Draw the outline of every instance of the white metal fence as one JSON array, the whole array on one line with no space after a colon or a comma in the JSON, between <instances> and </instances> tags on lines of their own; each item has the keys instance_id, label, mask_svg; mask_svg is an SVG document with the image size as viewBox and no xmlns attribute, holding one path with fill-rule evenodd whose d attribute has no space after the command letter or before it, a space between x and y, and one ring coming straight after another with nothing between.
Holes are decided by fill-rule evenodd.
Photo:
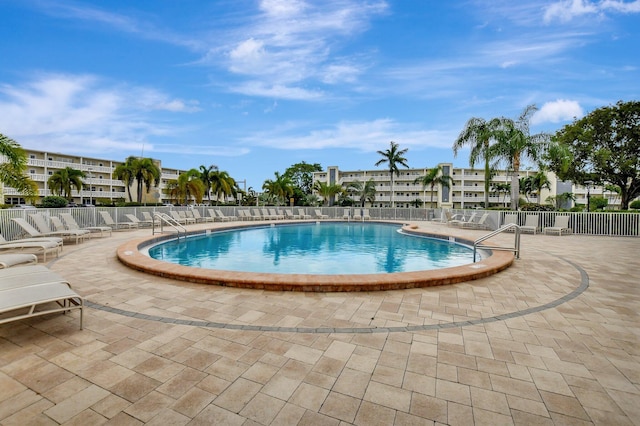
<instances>
[{"instance_id":1,"label":"white metal fence","mask_svg":"<svg viewBox=\"0 0 640 426\"><path fill-rule=\"evenodd\" d=\"M21 217L31 222L28 215L35 212L50 216L58 216L62 213L71 213L81 227L103 225L99 211L107 211L115 222L128 222L127 214L132 214L142 219L141 212L164 212L197 209L201 216L209 216L209 209L219 209L224 215L240 217L239 210L255 210L253 206L224 206L164 207L115 207L42 209L0 209L0 232L4 238L9 240L21 237L24 232L11 218ZM517 212L519 224L524 224L526 215L538 215L538 225L541 230L554 224L556 215L569 215L569 226L574 234L608 236L627 236L636 237L640 236L640 213L619 213L607 212L603 213L563 212ZM275 207L281 214L286 209L297 215L301 209L312 218L316 218L316 213L328 216L329 219L338 220L348 219L353 220L354 216L362 218L366 210L372 220L396 220L409 222L414 221L439 220L443 214L442 209L402 208L374 208L362 209L358 207ZM511 214L515 212L488 210L455 210L451 213L462 215L468 218L475 212L478 217L487 212L489 217L486 223L494 230L504 223L504 214Z\"/></svg>"}]
</instances>

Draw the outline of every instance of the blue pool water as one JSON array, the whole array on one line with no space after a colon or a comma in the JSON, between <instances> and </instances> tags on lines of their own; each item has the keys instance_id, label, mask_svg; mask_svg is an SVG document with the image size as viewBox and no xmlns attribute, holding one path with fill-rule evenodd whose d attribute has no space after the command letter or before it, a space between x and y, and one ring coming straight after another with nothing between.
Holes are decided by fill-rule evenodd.
<instances>
[{"instance_id":1,"label":"blue pool water","mask_svg":"<svg viewBox=\"0 0 640 426\"><path fill-rule=\"evenodd\" d=\"M244 228L166 242L151 247L148 251L151 258L193 267L247 272L317 274L358 274L403 272L434 269L472 263L472 249L466 246L435 239L407 235L397 232L400 228L394 224L340 223L302 224Z\"/></svg>"}]
</instances>

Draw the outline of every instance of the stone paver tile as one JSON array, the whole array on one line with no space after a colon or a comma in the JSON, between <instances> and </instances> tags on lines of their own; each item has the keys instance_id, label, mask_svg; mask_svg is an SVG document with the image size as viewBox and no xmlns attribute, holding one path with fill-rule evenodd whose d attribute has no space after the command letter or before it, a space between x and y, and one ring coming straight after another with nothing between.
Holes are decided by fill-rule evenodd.
<instances>
[{"instance_id":1,"label":"stone paver tile","mask_svg":"<svg viewBox=\"0 0 640 426\"><path fill-rule=\"evenodd\" d=\"M240 411L248 401L249 401L257 394L261 387L261 385L257 383L241 378L234 382L214 400L214 404L232 412L236 413Z\"/></svg>"},{"instance_id":2,"label":"stone paver tile","mask_svg":"<svg viewBox=\"0 0 640 426\"><path fill-rule=\"evenodd\" d=\"M452 402L448 402L447 407L447 424L454 426L461 426L470 425L474 423L473 415L473 411L472 407L465 405Z\"/></svg>"},{"instance_id":3,"label":"stone paver tile","mask_svg":"<svg viewBox=\"0 0 640 426\"><path fill-rule=\"evenodd\" d=\"M572 362L568 362L555 359L542 358L545 365L548 370L564 374L582 377L585 378L593 378L593 375L589 371L584 365Z\"/></svg>"},{"instance_id":4,"label":"stone paver tile","mask_svg":"<svg viewBox=\"0 0 640 426\"><path fill-rule=\"evenodd\" d=\"M375 369L377 361L377 358L373 358L366 356L362 356L354 353L350 358L346 365L346 367L364 372L365 373L372 373Z\"/></svg>"},{"instance_id":5,"label":"stone paver tile","mask_svg":"<svg viewBox=\"0 0 640 426\"><path fill-rule=\"evenodd\" d=\"M165 408L156 413L156 414L150 421L145 423L145 426L180 426L188 424L191 420L191 418L167 408Z\"/></svg>"},{"instance_id":6,"label":"stone paver tile","mask_svg":"<svg viewBox=\"0 0 640 426\"><path fill-rule=\"evenodd\" d=\"M55 404L41 397L39 400L21 409L16 410L13 414L5 418L0 418L0 423L4 426L44 425L57 425L58 423L42 413Z\"/></svg>"},{"instance_id":7,"label":"stone paver tile","mask_svg":"<svg viewBox=\"0 0 640 426\"><path fill-rule=\"evenodd\" d=\"M554 412L550 412L551 417L555 425L589 426L594 424L589 420L580 419L560 413Z\"/></svg>"},{"instance_id":8,"label":"stone paver tile","mask_svg":"<svg viewBox=\"0 0 640 426\"><path fill-rule=\"evenodd\" d=\"M91 385L91 386L77 393L46 410L44 413L59 423L64 423L76 415L109 395L109 392L95 385Z\"/></svg>"},{"instance_id":9,"label":"stone paver tile","mask_svg":"<svg viewBox=\"0 0 640 426\"><path fill-rule=\"evenodd\" d=\"M206 377L195 386L210 393L217 396L221 394L232 382L226 380L213 375L209 375Z\"/></svg>"},{"instance_id":10,"label":"stone paver tile","mask_svg":"<svg viewBox=\"0 0 640 426\"><path fill-rule=\"evenodd\" d=\"M157 390L175 399L180 398L185 393L203 380L207 376L206 373L190 368L185 368L170 379L165 381L162 385L157 388Z\"/></svg>"},{"instance_id":11,"label":"stone paver tile","mask_svg":"<svg viewBox=\"0 0 640 426\"><path fill-rule=\"evenodd\" d=\"M491 344L488 342L470 341L465 339L465 351L466 355L472 356L476 356L490 359L494 359L494 353Z\"/></svg>"},{"instance_id":12,"label":"stone paver tile","mask_svg":"<svg viewBox=\"0 0 640 426\"><path fill-rule=\"evenodd\" d=\"M145 424L137 419L124 412L120 412L114 417L108 421L105 425L122 426L137 426Z\"/></svg>"},{"instance_id":13,"label":"stone paver tile","mask_svg":"<svg viewBox=\"0 0 640 426\"><path fill-rule=\"evenodd\" d=\"M175 411L191 418L195 417L201 410L214 400L216 396L197 387L194 387L189 390L176 401L171 407Z\"/></svg>"},{"instance_id":14,"label":"stone paver tile","mask_svg":"<svg viewBox=\"0 0 640 426\"><path fill-rule=\"evenodd\" d=\"M411 401L410 413L419 417L443 423L447 423L448 411L447 401L442 399L416 393L413 393Z\"/></svg>"},{"instance_id":15,"label":"stone paver tile","mask_svg":"<svg viewBox=\"0 0 640 426\"><path fill-rule=\"evenodd\" d=\"M109 420L102 416L98 413L89 409L87 409L76 415L64 423L65 426L76 426L97 425L95 426L106 424Z\"/></svg>"},{"instance_id":16,"label":"stone paver tile","mask_svg":"<svg viewBox=\"0 0 640 426\"><path fill-rule=\"evenodd\" d=\"M346 362L350 359L356 347L354 344L337 341L333 341L324 353L324 356Z\"/></svg>"},{"instance_id":17,"label":"stone paver tile","mask_svg":"<svg viewBox=\"0 0 640 426\"><path fill-rule=\"evenodd\" d=\"M540 401L534 401L530 399L522 398L517 396L511 395L506 395L509 406L512 410L517 410L538 416L550 418L549 413L544 403Z\"/></svg>"},{"instance_id":18,"label":"stone paver tile","mask_svg":"<svg viewBox=\"0 0 640 426\"><path fill-rule=\"evenodd\" d=\"M361 400L342 394L335 392L330 392L320 410L320 412L329 416L343 421L351 424L354 420L359 408Z\"/></svg>"},{"instance_id":19,"label":"stone paver tile","mask_svg":"<svg viewBox=\"0 0 640 426\"><path fill-rule=\"evenodd\" d=\"M473 409L473 414L474 424L479 426L482 425L514 425L511 415L506 415L497 413L494 411L485 410L474 406Z\"/></svg>"},{"instance_id":20,"label":"stone paver tile","mask_svg":"<svg viewBox=\"0 0 640 426\"><path fill-rule=\"evenodd\" d=\"M112 418L120 412L124 411L132 403L116 395L110 394L110 395L91 406L91 409L95 411L108 419Z\"/></svg>"},{"instance_id":21,"label":"stone paver tile","mask_svg":"<svg viewBox=\"0 0 640 426\"><path fill-rule=\"evenodd\" d=\"M113 393L129 401L134 402L143 397L161 385L161 382L138 373L136 373L119 382L110 389Z\"/></svg>"},{"instance_id":22,"label":"stone paver tile","mask_svg":"<svg viewBox=\"0 0 640 426\"><path fill-rule=\"evenodd\" d=\"M42 399L42 396L37 394L29 389L25 389L0 403L0 420L11 415L13 413L18 410L20 410Z\"/></svg>"},{"instance_id":23,"label":"stone paver tile","mask_svg":"<svg viewBox=\"0 0 640 426\"><path fill-rule=\"evenodd\" d=\"M281 400L259 392L254 398L249 401L239 413L242 416L246 418L251 419L261 424L270 424L278 414L285 404L285 402Z\"/></svg>"},{"instance_id":24,"label":"stone paver tile","mask_svg":"<svg viewBox=\"0 0 640 426\"><path fill-rule=\"evenodd\" d=\"M384 383L396 387L401 387L404 379L405 371L404 369L395 368L378 365L374 371L372 376L372 380L377 382Z\"/></svg>"},{"instance_id":25,"label":"stone paver tile","mask_svg":"<svg viewBox=\"0 0 640 426\"><path fill-rule=\"evenodd\" d=\"M475 387L470 387L471 399L473 407L495 412L506 415L509 415L510 411L506 396L505 394Z\"/></svg>"},{"instance_id":26,"label":"stone paver tile","mask_svg":"<svg viewBox=\"0 0 640 426\"><path fill-rule=\"evenodd\" d=\"M312 411L317 412L324 402L329 392L328 390L321 387L305 383L301 383L297 388L289 401L290 402Z\"/></svg>"},{"instance_id":27,"label":"stone paver tile","mask_svg":"<svg viewBox=\"0 0 640 426\"><path fill-rule=\"evenodd\" d=\"M394 409L389 408L373 403L366 401L362 401L355 420L354 419L354 424L360 426L384 426L394 424L396 413Z\"/></svg>"},{"instance_id":28,"label":"stone paver tile","mask_svg":"<svg viewBox=\"0 0 640 426\"><path fill-rule=\"evenodd\" d=\"M343 361L328 357L322 356L315 364L312 369L313 371L328 375L335 377L339 376L340 373L344 367L345 363Z\"/></svg>"},{"instance_id":29,"label":"stone paver tile","mask_svg":"<svg viewBox=\"0 0 640 426\"><path fill-rule=\"evenodd\" d=\"M529 369L525 366L520 365L511 363L508 363L507 366L511 378L526 381L533 381Z\"/></svg>"},{"instance_id":30,"label":"stone paver tile","mask_svg":"<svg viewBox=\"0 0 640 426\"><path fill-rule=\"evenodd\" d=\"M446 380L454 382L458 382L458 370L459 368L454 365L444 364L438 363L436 367L436 378L443 380Z\"/></svg>"},{"instance_id":31,"label":"stone paver tile","mask_svg":"<svg viewBox=\"0 0 640 426\"><path fill-rule=\"evenodd\" d=\"M312 371L305 377L304 382L308 384L314 385L329 390L332 388L336 381L336 377L330 376L320 373L314 372Z\"/></svg>"},{"instance_id":32,"label":"stone paver tile","mask_svg":"<svg viewBox=\"0 0 640 426\"><path fill-rule=\"evenodd\" d=\"M101 387L108 389L112 388L113 386L131 376L137 374L132 370L116 364L114 364L109 368L105 369L88 378L92 382Z\"/></svg>"},{"instance_id":33,"label":"stone paver tile","mask_svg":"<svg viewBox=\"0 0 640 426\"><path fill-rule=\"evenodd\" d=\"M435 357L438 355L438 345L436 344L424 342L413 342L411 346L411 354L420 354Z\"/></svg>"},{"instance_id":34,"label":"stone paver tile","mask_svg":"<svg viewBox=\"0 0 640 426\"><path fill-rule=\"evenodd\" d=\"M540 416L526 412L519 411L514 409L511 413L513 424L517 426L529 426L533 425L546 426L553 426L555 425L553 421L550 417Z\"/></svg>"},{"instance_id":35,"label":"stone paver tile","mask_svg":"<svg viewBox=\"0 0 640 426\"><path fill-rule=\"evenodd\" d=\"M612 389L608 389L607 392L615 402L625 413L629 418L634 419L640 419L640 404L638 404L638 395L624 392Z\"/></svg>"},{"instance_id":36,"label":"stone paver tile","mask_svg":"<svg viewBox=\"0 0 640 426\"><path fill-rule=\"evenodd\" d=\"M319 360L323 353L319 350L299 345L293 345L283 356L294 359L298 361L310 364L315 364Z\"/></svg>"},{"instance_id":37,"label":"stone paver tile","mask_svg":"<svg viewBox=\"0 0 640 426\"><path fill-rule=\"evenodd\" d=\"M216 361L208 367L205 371L206 373L215 375L223 379L230 381L234 381L244 373L250 366L246 364L237 362L227 358L223 357Z\"/></svg>"},{"instance_id":38,"label":"stone paver tile","mask_svg":"<svg viewBox=\"0 0 640 426\"><path fill-rule=\"evenodd\" d=\"M27 389L23 384L0 371L0 402L5 400Z\"/></svg>"},{"instance_id":39,"label":"stone paver tile","mask_svg":"<svg viewBox=\"0 0 640 426\"><path fill-rule=\"evenodd\" d=\"M239 426L245 424L246 419L239 415L230 411L213 404L210 404L201 411L189 424L195 426L209 426L214 425Z\"/></svg>"},{"instance_id":40,"label":"stone paver tile","mask_svg":"<svg viewBox=\"0 0 640 426\"><path fill-rule=\"evenodd\" d=\"M126 413L146 423L156 415L161 410L172 405L175 400L157 391L153 391L143 397L130 406L125 411Z\"/></svg>"},{"instance_id":41,"label":"stone paver tile","mask_svg":"<svg viewBox=\"0 0 640 426\"><path fill-rule=\"evenodd\" d=\"M469 386L444 380L438 379L436 381L436 397L442 399L467 405L471 405L470 388Z\"/></svg>"},{"instance_id":42,"label":"stone paver tile","mask_svg":"<svg viewBox=\"0 0 640 426\"><path fill-rule=\"evenodd\" d=\"M609 425L624 426L630 426L635 425L633 421L623 413L620 414L609 411L604 411L596 409L591 407L585 406L584 408L594 425L609 426Z\"/></svg>"},{"instance_id":43,"label":"stone paver tile","mask_svg":"<svg viewBox=\"0 0 640 426\"><path fill-rule=\"evenodd\" d=\"M42 394L42 396L55 403L57 403L85 389L91 385L91 383L81 378L76 376L71 379L64 382Z\"/></svg>"},{"instance_id":44,"label":"stone paver tile","mask_svg":"<svg viewBox=\"0 0 640 426\"><path fill-rule=\"evenodd\" d=\"M167 359L156 356L153 356L138 364L133 370L141 374L143 374L149 377L162 382L167 381L183 370L185 366Z\"/></svg>"},{"instance_id":45,"label":"stone paver tile","mask_svg":"<svg viewBox=\"0 0 640 426\"><path fill-rule=\"evenodd\" d=\"M303 415L298 424L298 426L317 426L321 425L332 426L334 425L337 426L341 423L339 420L331 418L325 415L320 414L307 410Z\"/></svg>"},{"instance_id":46,"label":"stone paver tile","mask_svg":"<svg viewBox=\"0 0 640 426\"><path fill-rule=\"evenodd\" d=\"M446 351L438 350L438 363L442 363L451 365L461 367L472 369L477 369L476 357L468 355Z\"/></svg>"},{"instance_id":47,"label":"stone paver tile","mask_svg":"<svg viewBox=\"0 0 640 426\"><path fill-rule=\"evenodd\" d=\"M306 411L305 409L294 404L286 403L282 408L278 414L274 419L272 423L274 425L297 425L300 421Z\"/></svg>"},{"instance_id":48,"label":"stone paver tile","mask_svg":"<svg viewBox=\"0 0 640 426\"><path fill-rule=\"evenodd\" d=\"M435 396L435 390L436 378L411 372L406 372L404 376L404 380L401 388L408 390L420 393L424 395Z\"/></svg>"},{"instance_id":49,"label":"stone paver tile","mask_svg":"<svg viewBox=\"0 0 640 426\"><path fill-rule=\"evenodd\" d=\"M490 374L490 378L492 385L492 389L495 391L504 393L508 395L512 395L537 401L541 400L538 390L533 383L493 374Z\"/></svg>"},{"instance_id":50,"label":"stone paver tile","mask_svg":"<svg viewBox=\"0 0 640 426\"><path fill-rule=\"evenodd\" d=\"M380 383L372 381L369 385L365 394L364 400L400 411L409 412L412 392L406 390Z\"/></svg>"},{"instance_id":51,"label":"stone paver tile","mask_svg":"<svg viewBox=\"0 0 640 426\"><path fill-rule=\"evenodd\" d=\"M267 383L280 369L276 367L262 362L256 362L247 370L242 374L242 377L252 381L257 382L263 384Z\"/></svg>"},{"instance_id":52,"label":"stone paver tile","mask_svg":"<svg viewBox=\"0 0 640 426\"><path fill-rule=\"evenodd\" d=\"M550 371L531 368L529 370L535 384L538 389L573 397L573 393L564 379L562 374Z\"/></svg>"},{"instance_id":53,"label":"stone paver tile","mask_svg":"<svg viewBox=\"0 0 640 426\"><path fill-rule=\"evenodd\" d=\"M370 374L347 368L345 368L334 384L332 390L350 396L361 399L365 392L371 378Z\"/></svg>"},{"instance_id":54,"label":"stone paver tile","mask_svg":"<svg viewBox=\"0 0 640 426\"><path fill-rule=\"evenodd\" d=\"M266 394L280 399L286 401L288 400L302 382L302 380L290 378L284 375L276 375L263 387L262 392Z\"/></svg>"},{"instance_id":55,"label":"stone paver tile","mask_svg":"<svg viewBox=\"0 0 640 426\"><path fill-rule=\"evenodd\" d=\"M589 417L576 397L570 397L545 391L541 391L540 394L542 397L546 407L553 417L553 413L560 413L567 416L582 420L589 421Z\"/></svg>"}]
</instances>

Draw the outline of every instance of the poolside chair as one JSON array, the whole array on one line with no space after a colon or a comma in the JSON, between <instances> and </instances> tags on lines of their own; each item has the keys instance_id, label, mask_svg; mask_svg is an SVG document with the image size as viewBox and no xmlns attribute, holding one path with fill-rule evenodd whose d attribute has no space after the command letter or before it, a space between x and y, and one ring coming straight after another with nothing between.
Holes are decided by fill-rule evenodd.
<instances>
[{"instance_id":1,"label":"poolside chair","mask_svg":"<svg viewBox=\"0 0 640 426\"><path fill-rule=\"evenodd\" d=\"M361 221L362 219L362 210L359 208L355 208L353 214L352 219L355 221Z\"/></svg>"},{"instance_id":2,"label":"poolside chair","mask_svg":"<svg viewBox=\"0 0 640 426\"><path fill-rule=\"evenodd\" d=\"M556 216L554 222L554 226L545 228L543 232L545 234L552 233L556 233L559 235L568 234L572 233L572 229L569 226L569 222L570 216Z\"/></svg>"},{"instance_id":3,"label":"poolside chair","mask_svg":"<svg viewBox=\"0 0 640 426\"><path fill-rule=\"evenodd\" d=\"M138 228L137 224L133 222L129 222L123 221L115 222L107 211L98 211L105 225L109 226L113 228L121 228L119 227L125 228L125 227L129 229L134 228Z\"/></svg>"},{"instance_id":4,"label":"poolside chair","mask_svg":"<svg viewBox=\"0 0 640 426\"><path fill-rule=\"evenodd\" d=\"M362 219L365 220L370 220L371 218L370 214L368 209L363 209Z\"/></svg>"},{"instance_id":5,"label":"poolside chair","mask_svg":"<svg viewBox=\"0 0 640 426\"><path fill-rule=\"evenodd\" d=\"M231 218L226 216L219 210L212 209L215 219L221 222L226 222L231 221Z\"/></svg>"},{"instance_id":6,"label":"poolside chair","mask_svg":"<svg viewBox=\"0 0 640 426\"><path fill-rule=\"evenodd\" d=\"M109 236L111 235L112 229L111 227L103 226L96 226L80 227L76 221L70 213L61 213L60 216L66 225L67 229L75 229L79 230L81 229L88 230L94 233L100 233L100 236L104 236L104 234L108 232Z\"/></svg>"},{"instance_id":7,"label":"poolside chair","mask_svg":"<svg viewBox=\"0 0 640 426\"><path fill-rule=\"evenodd\" d=\"M36 254L19 253L21 254L0 254L0 269L4 269L15 266L19 265L23 265L36 264L38 260Z\"/></svg>"},{"instance_id":8,"label":"poolside chair","mask_svg":"<svg viewBox=\"0 0 640 426\"><path fill-rule=\"evenodd\" d=\"M133 214L128 214L130 213L124 215L130 220L128 221L135 223L139 227L145 227L153 225L153 221L141 220L136 216Z\"/></svg>"},{"instance_id":9,"label":"poolside chair","mask_svg":"<svg viewBox=\"0 0 640 426\"><path fill-rule=\"evenodd\" d=\"M9 241L5 240L0 234L0 252L25 252L37 255L42 254L43 256L43 261L46 262L47 254L54 253L58 257L59 253L62 249L62 238L57 241L46 238L32 238Z\"/></svg>"},{"instance_id":10,"label":"poolside chair","mask_svg":"<svg viewBox=\"0 0 640 426\"><path fill-rule=\"evenodd\" d=\"M0 233L0 244L14 244L28 242L34 242L41 243L42 241L53 242L58 246L62 248L63 244L63 238L54 236L42 236L22 238L11 240L6 240Z\"/></svg>"},{"instance_id":11,"label":"poolside chair","mask_svg":"<svg viewBox=\"0 0 640 426\"><path fill-rule=\"evenodd\" d=\"M61 276L41 265L32 265L19 268L12 268L0 270L0 324L52 313L65 312L75 309L80 309L80 328L83 329L84 300L78 294L71 289L71 285Z\"/></svg>"},{"instance_id":12,"label":"poolside chair","mask_svg":"<svg viewBox=\"0 0 640 426\"><path fill-rule=\"evenodd\" d=\"M539 218L537 214L528 214L525 218L525 224L521 226L520 225L521 232L530 232L534 234L534 236L537 232L539 228L538 224L539 222Z\"/></svg>"},{"instance_id":13,"label":"poolside chair","mask_svg":"<svg viewBox=\"0 0 640 426\"><path fill-rule=\"evenodd\" d=\"M90 234L90 230L79 230L81 229L71 230L66 228L61 219L55 216L50 216L50 220L56 231L67 232L69 233L69 237L76 237L76 245L79 239L85 240Z\"/></svg>"},{"instance_id":14,"label":"poolside chair","mask_svg":"<svg viewBox=\"0 0 640 426\"><path fill-rule=\"evenodd\" d=\"M141 212L141 213L143 217L143 222L148 223L152 225L158 226L161 224L161 220L157 217L153 216L150 212L145 211Z\"/></svg>"},{"instance_id":15,"label":"poolside chair","mask_svg":"<svg viewBox=\"0 0 640 426\"><path fill-rule=\"evenodd\" d=\"M311 215L306 214L305 210L301 208L298 209L299 213L299 218L302 219L311 219Z\"/></svg>"},{"instance_id":16,"label":"poolside chair","mask_svg":"<svg viewBox=\"0 0 640 426\"><path fill-rule=\"evenodd\" d=\"M199 222L212 222L215 220L214 219L208 216L202 216L198 210L194 209L192 212L193 215L196 220L197 224Z\"/></svg>"},{"instance_id":17,"label":"poolside chair","mask_svg":"<svg viewBox=\"0 0 640 426\"><path fill-rule=\"evenodd\" d=\"M458 227L462 227L464 223L469 222L473 222L478 213L474 212L469 218L465 220L464 216L461 217L461 219L456 219L452 218L448 223L449 226ZM455 216L453 217L457 216L459 215L453 215Z\"/></svg>"},{"instance_id":18,"label":"poolside chair","mask_svg":"<svg viewBox=\"0 0 640 426\"><path fill-rule=\"evenodd\" d=\"M271 213L269 213L268 209L264 208L260 209L263 219L265 219L271 220L276 219L276 218L271 215Z\"/></svg>"},{"instance_id":19,"label":"poolside chair","mask_svg":"<svg viewBox=\"0 0 640 426\"><path fill-rule=\"evenodd\" d=\"M173 210L168 212L171 218L177 222L182 225L186 225L187 223L187 219L181 215L176 211Z\"/></svg>"},{"instance_id":20,"label":"poolside chair","mask_svg":"<svg viewBox=\"0 0 640 426\"><path fill-rule=\"evenodd\" d=\"M275 209L269 209L269 213L272 219L284 219L284 215L280 213Z\"/></svg>"},{"instance_id":21,"label":"poolside chair","mask_svg":"<svg viewBox=\"0 0 640 426\"><path fill-rule=\"evenodd\" d=\"M18 224L26 234L33 238L30 239L41 238L56 238L61 241L64 237L64 233L56 232L50 231L52 232L46 234L41 232L35 228L23 218L12 218L11 220Z\"/></svg>"},{"instance_id":22,"label":"poolside chair","mask_svg":"<svg viewBox=\"0 0 640 426\"><path fill-rule=\"evenodd\" d=\"M289 209L285 209L285 218L290 219L300 219L300 215L297 215L292 212L293 211Z\"/></svg>"},{"instance_id":23,"label":"poolside chair","mask_svg":"<svg viewBox=\"0 0 640 426\"><path fill-rule=\"evenodd\" d=\"M349 207L348 209L347 207L345 210L344 208L343 219L344 220L349 220L351 216Z\"/></svg>"},{"instance_id":24,"label":"poolside chair","mask_svg":"<svg viewBox=\"0 0 640 426\"><path fill-rule=\"evenodd\" d=\"M180 217L186 221L185 223L188 224L194 224L196 223L196 219L192 215L188 215L189 212L185 211L177 211L177 213L179 216Z\"/></svg>"},{"instance_id":25,"label":"poolside chair","mask_svg":"<svg viewBox=\"0 0 640 426\"><path fill-rule=\"evenodd\" d=\"M518 219L518 215L515 213L507 213L504 215L502 227L503 226L511 224L516 224L517 226Z\"/></svg>"},{"instance_id":26,"label":"poolside chair","mask_svg":"<svg viewBox=\"0 0 640 426\"><path fill-rule=\"evenodd\" d=\"M268 218L263 218L261 214L259 209L255 208L252 210L251 218L252 216L253 220L259 220L266 219Z\"/></svg>"},{"instance_id":27,"label":"poolside chair","mask_svg":"<svg viewBox=\"0 0 640 426\"><path fill-rule=\"evenodd\" d=\"M489 217L489 213L484 213L477 222L472 220L466 222L462 222L461 225L462 228L473 229L487 229L489 228L486 222Z\"/></svg>"},{"instance_id":28,"label":"poolside chair","mask_svg":"<svg viewBox=\"0 0 640 426\"><path fill-rule=\"evenodd\" d=\"M329 216L322 213L320 209L315 209L314 211L315 215L314 219L328 219L329 217Z\"/></svg>"}]
</instances>

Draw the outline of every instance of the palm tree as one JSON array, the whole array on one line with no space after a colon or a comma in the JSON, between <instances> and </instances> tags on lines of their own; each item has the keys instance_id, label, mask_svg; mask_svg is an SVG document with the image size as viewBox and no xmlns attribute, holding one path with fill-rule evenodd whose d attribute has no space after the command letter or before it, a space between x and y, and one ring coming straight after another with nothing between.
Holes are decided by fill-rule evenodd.
<instances>
[{"instance_id":1,"label":"palm tree","mask_svg":"<svg viewBox=\"0 0 640 426\"><path fill-rule=\"evenodd\" d=\"M493 192L500 196L500 194L503 194L503 204L506 204L506 195L510 193L511 191L511 184L509 183L503 182L505 183L493 183L492 188Z\"/></svg>"},{"instance_id":2,"label":"palm tree","mask_svg":"<svg viewBox=\"0 0 640 426\"><path fill-rule=\"evenodd\" d=\"M132 202L131 187L135 179L135 163L137 162L137 158L133 156L129 156L124 162L115 167L113 174L113 178L120 180L126 185L128 194L129 202Z\"/></svg>"},{"instance_id":3,"label":"palm tree","mask_svg":"<svg viewBox=\"0 0 640 426\"><path fill-rule=\"evenodd\" d=\"M274 172L275 179L268 179L264 181L262 188L264 190L269 194L275 197L276 204L280 206L280 202L284 201L286 205L286 198L292 196L294 192L293 184L291 180L288 176L284 175L280 175L280 172Z\"/></svg>"},{"instance_id":4,"label":"palm tree","mask_svg":"<svg viewBox=\"0 0 640 426\"><path fill-rule=\"evenodd\" d=\"M316 181L314 185L313 184L313 188L324 200L324 204L326 205L330 204L332 198L343 191L343 187L339 184L329 184L325 182L320 181Z\"/></svg>"},{"instance_id":5,"label":"palm tree","mask_svg":"<svg viewBox=\"0 0 640 426\"><path fill-rule=\"evenodd\" d=\"M221 198L226 201L226 197L233 195L235 198L238 189L236 181L225 171L221 171L217 170L212 171L209 177L210 181L210 189L216 196L216 205L218 205L220 197Z\"/></svg>"},{"instance_id":6,"label":"palm tree","mask_svg":"<svg viewBox=\"0 0 640 426\"><path fill-rule=\"evenodd\" d=\"M147 193L148 193L152 185L156 186L160 183L161 171L151 158L142 158L136 160L133 167L134 175L137 185L137 202L142 203L143 186L145 188Z\"/></svg>"},{"instance_id":7,"label":"palm tree","mask_svg":"<svg viewBox=\"0 0 640 426\"><path fill-rule=\"evenodd\" d=\"M189 204L190 198L194 198L196 203L201 203L205 190L205 185L200 179L200 172L196 169L191 169L186 172L179 175L177 180L178 182L178 190L182 198L181 204Z\"/></svg>"},{"instance_id":8,"label":"palm tree","mask_svg":"<svg viewBox=\"0 0 640 426\"><path fill-rule=\"evenodd\" d=\"M414 184L422 183L423 189L430 185L431 198L430 202L430 206L433 207L433 203L434 189L435 185L440 185L449 188L452 182L452 178L450 176L442 175L441 172L441 166L436 166L438 167L432 169L428 169L425 175L414 180Z\"/></svg>"},{"instance_id":9,"label":"palm tree","mask_svg":"<svg viewBox=\"0 0 640 426\"><path fill-rule=\"evenodd\" d=\"M0 155L5 156L5 161L0 166L0 182L12 187L28 198L35 198L38 192L37 184L26 175L27 157L25 153L17 142L10 138L0 133Z\"/></svg>"},{"instance_id":10,"label":"palm tree","mask_svg":"<svg viewBox=\"0 0 640 426\"><path fill-rule=\"evenodd\" d=\"M497 142L490 149L492 158L500 159L506 162L508 167L512 171L511 182L511 209L516 211L518 207L519 189L519 172L522 161L528 158L536 162L548 144L549 136L544 133L530 135L529 130L529 123L531 115L537 111L536 105L528 105L516 121L508 119L500 119L501 124L496 134Z\"/></svg>"},{"instance_id":11,"label":"palm tree","mask_svg":"<svg viewBox=\"0 0 640 426\"><path fill-rule=\"evenodd\" d=\"M540 169L535 175L531 176L531 182L532 190L536 192L537 198L538 200L538 204L540 204L541 194L541 190L546 188L547 189L551 188L550 184L552 184L548 178L546 171L542 168Z\"/></svg>"},{"instance_id":12,"label":"palm tree","mask_svg":"<svg viewBox=\"0 0 640 426\"><path fill-rule=\"evenodd\" d=\"M366 182L354 181L349 184L347 188L348 192L357 197L360 203L361 207L365 207L365 202L373 203L375 200L376 190L375 185L375 181L371 178Z\"/></svg>"},{"instance_id":13,"label":"palm tree","mask_svg":"<svg viewBox=\"0 0 640 426\"><path fill-rule=\"evenodd\" d=\"M215 165L206 166L202 164L199 168L200 172L200 179L205 186L205 191L208 197L209 205L211 205L211 189L213 174L214 172L218 171L218 167Z\"/></svg>"},{"instance_id":14,"label":"palm tree","mask_svg":"<svg viewBox=\"0 0 640 426\"><path fill-rule=\"evenodd\" d=\"M470 145L471 149L469 160L470 165L472 169L479 160L484 160L484 207L489 208L489 189L492 176L492 169L496 167L492 162L491 141L495 140L497 131L501 125L500 119L492 119L489 121L475 117L468 120L463 129L454 143L453 148L454 158L463 146Z\"/></svg>"},{"instance_id":15,"label":"palm tree","mask_svg":"<svg viewBox=\"0 0 640 426\"><path fill-rule=\"evenodd\" d=\"M66 167L63 169L58 170L49 177L47 184L51 191L55 194L71 200L72 196L72 189L74 186L78 192L83 188L83 183L82 178L86 177L85 173L79 170L70 167Z\"/></svg>"},{"instance_id":16,"label":"palm tree","mask_svg":"<svg viewBox=\"0 0 640 426\"><path fill-rule=\"evenodd\" d=\"M405 149L399 150L399 145L391 140L390 144L390 148L384 151L377 151L383 158L376 162L374 166L378 166L381 164L387 163L390 174L390 178L391 190L390 195L391 207L394 207L393 197L394 181L394 174L399 177L399 169L398 164L408 169L407 160L403 156L409 149Z\"/></svg>"}]
</instances>

